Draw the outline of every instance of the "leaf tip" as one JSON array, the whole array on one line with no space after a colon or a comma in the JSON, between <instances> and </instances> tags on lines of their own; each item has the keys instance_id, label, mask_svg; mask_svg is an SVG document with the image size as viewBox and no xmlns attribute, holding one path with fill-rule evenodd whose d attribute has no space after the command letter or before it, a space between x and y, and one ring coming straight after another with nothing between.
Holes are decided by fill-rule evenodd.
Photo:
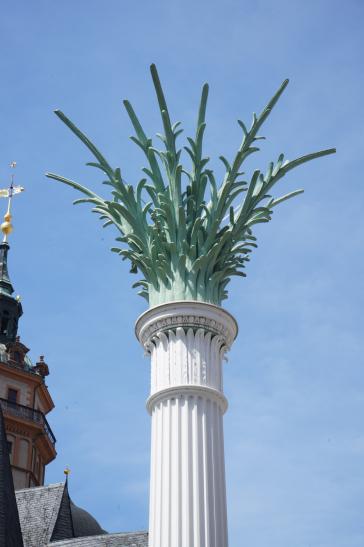
<instances>
[{"instance_id":1,"label":"leaf tip","mask_svg":"<svg viewBox=\"0 0 364 547\"><path fill-rule=\"evenodd\" d=\"M155 63L152 63L150 66L150 71L153 77L156 76L158 76L158 73L157 68Z\"/></svg>"},{"instance_id":2,"label":"leaf tip","mask_svg":"<svg viewBox=\"0 0 364 547\"><path fill-rule=\"evenodd\" d=\"M64 113L59 109L54 109L53 111L55 115L61 119L65 117Z\"/></svg>"}]
</instances>

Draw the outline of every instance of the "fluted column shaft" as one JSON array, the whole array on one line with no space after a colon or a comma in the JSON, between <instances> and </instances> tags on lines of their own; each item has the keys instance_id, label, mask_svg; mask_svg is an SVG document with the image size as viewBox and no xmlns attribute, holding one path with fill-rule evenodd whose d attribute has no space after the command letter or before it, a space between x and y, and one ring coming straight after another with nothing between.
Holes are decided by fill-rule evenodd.
<instances>
[{"instance_id":1,"label":"fluted column shaft","mask_svg":"<svg viewBox=\"0 0 364 547\"><path fill-rule=\"evenodd\" d=\"M148 311L137 322L137 336L151 356L151 394L146 405L152 417L151 475L150 492L149 547L228 547L223 429L223 415L227 407L227 402L223 394L222 369L223 356L236 334L236 324L232 317L222 309L208 304L193 302L181 302L159 306Z\"/></svg>"}]
</instances>

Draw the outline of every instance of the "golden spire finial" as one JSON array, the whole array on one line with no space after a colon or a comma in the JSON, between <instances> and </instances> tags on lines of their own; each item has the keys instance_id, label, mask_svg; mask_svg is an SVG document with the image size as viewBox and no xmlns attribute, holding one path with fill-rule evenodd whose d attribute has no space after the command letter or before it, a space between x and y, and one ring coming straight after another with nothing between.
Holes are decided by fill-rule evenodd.
<instances>
[{"instance_id":1,"label":"golden spire finial","mask_svg":"<svg viewBox=\"0 0 364 547\"><path fill-rule=\"evenodd\" d=\"M12 216L10 212L13 195L20 193L25 189L20 186L14 186L14 173L12 173L11 178L11 183L9 188L5 189L0 189L0 197L8 198L8 204L7 211L4 216L4 221L0 227L4 235L3 242L7 242L7 236L12 232L13 228L11 222ZM12 161L9 166L14 170L16 166L16 162Z\"/></svg>"},{"instance_id":2,"label":"golden spire finial","mask_svg":"<svg viewBox=\"0 0 364 547\"><path fill-rule=\"evenodd\" d=\"M67 466L66 466L64 470L64 473L68 479L68 476L71 472L70 468Z\"/></svg>"}]
</instances>

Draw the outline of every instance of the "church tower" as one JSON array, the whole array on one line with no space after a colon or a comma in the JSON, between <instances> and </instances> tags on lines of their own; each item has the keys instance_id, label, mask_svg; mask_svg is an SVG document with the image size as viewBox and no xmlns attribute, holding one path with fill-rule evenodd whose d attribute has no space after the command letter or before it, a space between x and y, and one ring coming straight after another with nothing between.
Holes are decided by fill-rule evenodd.
<instances>
[{"instance_id":1,"label":"church tower","mask_svg":"<svg viewBox=\"0 0 364 547\"><path fill-rule=\"evenodd\" d=\"M56 457L55 438L46 418L46 414L55 407L45 382L45 377L50 373L42 355L36 364L32 363L28 355L29 349L20 339L18 335L18 321L23 312L19 297L14 297L14 291L8 272L8 259L9 245L6 238L12 230L10 208L13 195L20 192L23 188L14 186L13 182L8 190L0 190L0 195L9 198L8 209L1 227L4 237L3 241L0 245L0 403L3 413L9 454L15 489L25 488L44 485L45 466Z\"/></svg>"}]
</instances>

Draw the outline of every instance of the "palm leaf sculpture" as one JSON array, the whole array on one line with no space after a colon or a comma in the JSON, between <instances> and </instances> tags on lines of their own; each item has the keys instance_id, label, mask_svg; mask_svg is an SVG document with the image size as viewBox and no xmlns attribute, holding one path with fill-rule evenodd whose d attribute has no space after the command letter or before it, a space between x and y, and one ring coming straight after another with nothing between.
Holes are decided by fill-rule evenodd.
<instances>
[{"instance_id":1,"label":"palm leaf sculpture","mask_svg":"<svg viewBox=\"0 0 364 547\"><path fill-rule=\"evenodd\" d=\"M149 165L142 170L146 176L135 187L125 182L119 168L113 169L91 141L58 109L55 113L87 147L97 160L87 164L101 170L108 179L103 183L112 187L112 199L104 199L92 191L73 181L52 173L46 176L71 186L86 196L73 203L91 203L94 211L105 221L104 226L114 224L121 235L116 238L121 246L112 250L131 262L131 273L141 273L144 277L132 286L141 288L139 294L147 299L150 306L178 300L197 300L219 305L227 296L226 288L232 276L245 276L244 269L252 248L257 247L256 238L253 234L254 225L271 221L273 207L303 192L299 189L276 199L270 195L275 184L294 168L311 160L334 153L335 148L309 154L287 162L281 153L276 163L270 162L266 174L256 169L248 181L241 169L246 158L259 150L255 143L264 137L259 136L258 132L288 84L286 79L258 117L254 114L250 130L239 120L243 135L241 144L231 164L224 156L219 157L225 166L225 175L219 186L212 171L206 167L210 159L203 155L203 139L206 126L205 119L208 85L203 85L195 138L188 138L188 146L184 147L193 164L189 171L181 165L181 150L177 146L177 137L181 134L180 122L172 123L156 68L153 64L151 72L163 123L164 134L158 136L163 142L164 150L158 150L146 135L129 101L125 100L124 105L137 135L130 138L143 150Z\"/></svg>"}]
</instances>

